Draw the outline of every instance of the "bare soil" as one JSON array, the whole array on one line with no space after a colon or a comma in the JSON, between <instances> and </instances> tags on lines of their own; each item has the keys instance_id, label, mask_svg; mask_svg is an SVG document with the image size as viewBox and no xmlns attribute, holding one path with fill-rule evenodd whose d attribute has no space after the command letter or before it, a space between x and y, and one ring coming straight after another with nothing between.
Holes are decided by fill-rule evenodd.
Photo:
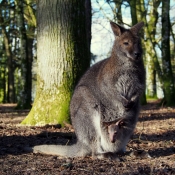
<instances>
[{"instance_id":1,"label":"bare soil","mask_svg":"<svg viewBox=\"0 0 175 175\"><path fill-rule=\"evenodd\" d=\"M1 104L0 107L0 175L75 175L79 174L94 175L119 175L117 174L126 175L146 175L150 174L159 175L164 175L175 174L175 108L169 108L159 107L157 102L151 102L144 106L143 106L140 114L138 123L134 133L128 145L126 154L121 156L121 161L117 161L105 159L101 160L89 157L83 158L62 158L58 156L53 156L29 153L26 153L23 148L27 146L32 146L42 144L66 144L74 141L74 136L73 129L70 125L66 125L63 129L58 126L32 127L25 127L19 125L28 113L28 110L14 110L15 104Z\"/></svg>"}]
</instances>

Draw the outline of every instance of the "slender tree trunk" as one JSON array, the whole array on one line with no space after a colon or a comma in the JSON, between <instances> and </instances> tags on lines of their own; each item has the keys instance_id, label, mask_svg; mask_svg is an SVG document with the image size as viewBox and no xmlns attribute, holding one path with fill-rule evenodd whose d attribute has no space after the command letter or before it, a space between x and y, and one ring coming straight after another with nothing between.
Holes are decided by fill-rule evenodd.
<instances>
[{"instance_id":1,"label":"slender tree trunk","mask_svg":"<svg viewBox=\"0 0 175 175\"><path fill-rule=\"evenodd\" d=\"M137 4L136 0L131 0L127 2L130 4L131 13L132 21L132 25L134 25L138 23L137 17L137 13L136 4Z\"/></svg>"},{"instance_id":2,"label":"slender tree trunk","mask_svg":"<svg viewBox=\"0 0 175 175\"><path fill-rule=\"evenodd\" d=\"M85 0L85 4L86 16L86 25L87 39L88 45L89 57L91 57L90 47L91 45L91 27L92 19L91 21L92 16L91 9L92 9L91 4L91 0Z\"/></svg>"},{"instance_id":3,"label":"slender tree trunk","mask_svg":"<svg viewBox=\"0 0 175 175\"><path fill-rule=\"evenodd\" d=\"M6 70L5 72L6 69L4 63L2 63L4 64L0 63L2 67L0 67L0 102L5 103L6 101Z\"/></svg>"},{"instance_id":4,"label":"slender tree trunk","mask_svg":"<svg viewBox=\"0 0 175 175\"><path fill-rule=\"evenodd\" d=\"M87 37L86 21L85 0L38 0L37 9L37 56L38 65L37 80L37 90L35 100L32 109L29 114L24 120L21 124L30 125L61 124L69 121L69 105L73 90L76 84L84 72L86 71L90 64L90 58Z\"/></svg>"},{"instance_id":5,"label":"slender tree trunk","mask_svg":"<svg viewBox=\"0 0 175 175\"><path fill-rule=\"evenodd\" d=\"M6 71L4 67L3 74L3 101L1 102L6 103L7 102L7 98L6 89Z\"/></svg>"},{"instance_id":6,"label":"slender tree trunk","mask_svg":"<svg viewBox=\"0 0 175 175\"><path fill-rule=\"evenodd\" d=\"M152 16L148 22L147 23L146 17L147 16L143 15L145 19L146 23L145 29L146 39L147 37L146 47L147 67L147 96L153 98L157 98L157 87L156 82L157 84L156 75L157 73L161 74L160 66L158 60L156 50L155 51L156 45L156 27L158 19L158 8L160 4L160 1L158 0L154 1L150 1L149 4L151 9L150 10L150 15ZM146 12L145 6L142 6L144 12L145 10ZM156 66L158 65L159 67ZM143 3L143 0L142 1ZM162 83L162 80L161 81Z\"/></svg>"},{"instance_id":7,"label":"slender tree trunk","mask_svg":"<svg viewBox=\"0 0 175 175\"><path fill-rule=\"evenodd\" d=\"M167 106L170 106L175 104L175 99L174 101L175 95L174 82L172 70L171 64L170 49L170 20L169 16L170 4L170 0L166 0L168 1L162 1L162 43L161 47L162 53L162 61L163 79L164 97L165 102Z\"/></svg>"},{"instance_id":8,"label":"slender tree trunk","mask_svg":"<svg viewBox=\"0 0 175 175\"><path fill-rule=\"evenodd\" d=\"M114 21L118 23L119 24L123 24L122 11L121 12L122 6L122 1L124 0L117 0L119 1L114 1L115 7L113 10L114 17Z\"/></svg>"},{"instance_id":9,"label":"slender tree trunk","mask_svg":"<svg viewBox=\"0 0 175 175\"><path fill-rule=\"evenodd\" d=\"M145 51L144 56L145 64L147 72L147 83L146 81L147 87L146 85L147 91L147 96L152 98L157 98L157 85L156 74L158 74L159 80L161 84L162 82L162 71L159 63L157 54L155 49L156 47L156 37L155 39L156 33L156 26L158 18L158 14L157 10L161 2L160 0L149 1L149 5L151 9L149 11L151 17L148 21L146 17L149 9L145 8L145 1L143 0L137 0L137 6L139 14L138 12L137 16L138 20L140 20L144 21L145 25L144 30L146 40L145 41L143 44L143 50Z\"/></svg>"},{"instance_id":10,"label":"slender tree trunk","mask_svg":"<svg viewBox=\"0 0 175 175\"><path fill-rule=\"evenodd\" d=\"M7 76L6 75L6 69L4 66L3 73L2 77L3 75L2 80L3 85L2 83L3 93L3 97L2 102L5 103L7 102L7 98L6 89L6 84L7 86L6 80Z\"/></svg>"},{"instance_id":11,"label":"slender tree trunk","mask_svg":"<svg viewBox=\"0 0 175 175\"><path fill-rule=\"evenodd\" d=\"M20 57L21 73L21 89L19 95L17 108L21 108L23 109L30 108L31 106L31 81L32 83L31 74L31 63L32 59L29 54L29 49L31 49L33 41L28 40L26 32L24 16L23 1L17 0L16 1L16 7L18 22L19 26L20 40L20 53L21 59ZM29 45L30 43L30 47ZM31 50L30 52L32 52Z\"/></svg>"},{"instance_id":12,"label":"slender tree trunk","mask_svg":"<svg viewBox=\"0 0 175 175\"><path fill-rule=\"evenodd\" d=\"M141 8L141 4L140 0L131 0L127 2L130 4L131 12L132 22L132 26L136 24L137 23L139 22L137 21L142 21L142 20L141 16L142 17L144 12L143 12ZM141 104L144 105L147 103L146 96L145 92L144 92L141 97ZM146 49L144 49L145 47L144 42L142 40L142 47L144 51ZM142 38L144 38L144 34L142 29L142 34L141 32ZM145 52L143 52L143 56L145 59Z\"/></svg>"},{"instance_id":13,"label":"slender tree trunk","mask_svg":"<svg viewBox=\"0 0 175 175\"><path fill-rule=\"evenodd\" d=\"M3 38L4 42L5 49L7 58L7 62L8 74L8 89L7 98L7 102L12 103L16 102L15 101L15 97L14 82L14 71L13 64L12 59L13 61L13 56L11 51L9 38L4 25L4 21L2 15L1 17L1 12L0 14L0 22L2 25L1 24Z\"/></svg>"}]
</instances>

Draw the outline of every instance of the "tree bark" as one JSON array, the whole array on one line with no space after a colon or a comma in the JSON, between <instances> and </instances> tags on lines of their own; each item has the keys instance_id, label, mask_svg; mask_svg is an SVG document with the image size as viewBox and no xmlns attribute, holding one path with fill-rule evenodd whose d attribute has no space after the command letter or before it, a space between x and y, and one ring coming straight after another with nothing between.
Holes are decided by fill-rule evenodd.
<instances>
[{"instance_id":1,"label":"tree bark","mask_svg":"<svg viewBox=\"0 0 175 175\"><path fill-rule=\"evenodd\" d=\"M140 17L142 17L144 12L143 11L141 7L141 3L140 0L132 0L127 2L130 4L131 12L132 22L132 26L139 22L139 21L143 21L144 20ZM144 105L147 103L146 97L146 93L145 95L146 92L144 92L141 97L141 104ZM145 50L144 47L145 49L145 45L142 39L142 46L143 50ZM139 35L143 36L141 37L144 38L144 34L142 29L142 33ZM145 52L143 52L143 58L145 58Z\"/></svg>"},{"instance_id":2,"label":"tree bark","mask_svg":"<svg viewBox=\"0 0 175 175\"><path fill-rule=\"evenodd\" d=\"M148 69L147 74L147 97L156 98L157 98L157 87L156 82L157 84L156 76L157 72L159 76L159 79L161 79L161 76L160 75L162 71L161 71L157 56L156 49L155 51L156 45L156 27L158 19L158 8L161 2L160 0L149 1L150 11L150 15L152 16L149 21L146 22L145 31L146 37L147 39L146 44L147 52L146 50L147 66ZM145 6L143 6L144 10L145 11L146 11ZM146 21L146 16L144 16L145 18ZM162 82L162 80L159 81Z\"/></svg>"},{"instance_id":3,"label":"tree bark","mask_svg":"<svg viewBox=\"0 0 175 175\"><path fill-rule=\"evenodd\" d=\"M91 28L92 18L91 20L92 16L91 9L92 9L91 4L91 0L85 0L85 4L86 16L86 26L87 40L88 45L89 57L91 57L90 47L91 45Z\"/></svg>"},{"instance_id":4,"label":"tree bark","mask_svg":"<svg viewBox=\"0 0 175 175\"><path fill-rule=\"evenodd\" d=\"M76 84L84 72L86 71L90 64L90 53L88 45L86 25L86 21L85 0L38 0L37 9L37 59L38 63L37 82L37 88L36 97L32 108L28 116L24 120L21 124L30 125L61 124L69 121L69 105L73 90Z\"/></svg>"},{"instance_id":5,"label":"tree bark","mask_svg":"<svg viewBox=\"0 0 175 175\"><path fill-rule=\"evenodd\" d=\"M2 62L1 60L0 65L0 102L5 103L7 102L6 93L6 66L3 60ZM2 57L3 57L1 53L0 55Z\"/></svg>"},{"instance_id":6,"label":"tree bark","mask_svg":"<svg viewBox=\"0 0 175 175\"><path fill-rule=\"evenodd\" d=\"M18 20L19 29L20 39L20 46L21 44L20 51L20 57L21 75L21 87L19 95L17 104L17 108L24 109L32 108L31 107L31 93L32 71L31 73L32 65L32 58L31 54L32 52L32 48L33 40L28 40L27 33L25 26L24 13L24 8L23 1L17 0L16 1L16 8ZM28 28L30 27L29 25Z\"/></svg>"},{"instance_id":7,"label":"tree bark","mask_svg":"<svg viewBox=\"0 0 175 175\"><path fill-rule=\"evenodd\" d=\"M113 10L114 21L118 23L119 24L123 25L122 10L121 11L122 7L122 4L123 0L116 0L118 1L115 0L114 2L115 6ZM110 6L110 1L109 4Z\"/></svg>"},{"instance_id":8,"label":"tree bark","mask_svg":"<svg viewBox=\"0 0 175 175\"><path fill-rule=\"evenodd\" d=\"M12 103L16 102L15 101L15 97L14 80L14 70L13 63L12 59L13 61L13 56L11 50L10 44L9 37L6 30L4 23L4 20L0 12L0 20L2 32L4 43L7 59L7 63L8 75L8 87L7 98L7 102Z\"/></svg>"},{"instance_id":9,"label":"tree bark","mask_svg":"<svg viewBox=\"0 0 175 175\"><path fill-rule=\"evenodd\" d=\"M175 95L174 82L172 70L171 64L170 49L170 28L171 30L170 23L169 11L170 9L170 0L166 0L168 1L162 1L162 42L161 46L162 54L162 63L163 77L163 81L164 99L167 106L170 106L175 104L175 99L174 101Z\"/></svg>"},{"instance_id":10,"label":"tree bark","mask_svg":"<svg viewBox=\"0 0 175 175\"><path fill-rule=\"evenodd\" d=\"M131 13L132 21L132 26L138 23L137 17L137 13L136 4L137 4L136 0L131 0L127 2L130 4Z\"/></svg>"}]
</instances>

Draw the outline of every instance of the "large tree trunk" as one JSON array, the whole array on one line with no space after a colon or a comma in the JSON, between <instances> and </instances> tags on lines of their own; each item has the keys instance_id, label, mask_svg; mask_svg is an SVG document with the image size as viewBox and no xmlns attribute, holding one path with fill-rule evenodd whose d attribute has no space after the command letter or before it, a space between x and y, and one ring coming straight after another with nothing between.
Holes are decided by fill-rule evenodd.
<instances>
[{"instance_id":1,"label":"large tree trunk","mask_svg":"<svg viewBox=\"0 0 175 175\"><path fill-rule=\"evenodd\" d=\"M171 64L170 49L170 28L171 30L170 23L169 13L170 7L170 0L166 0L168 1L162 1L162 43L161 47L162 53L162 61L163 79L164 99L167 106L170 106L175 104L175 99L174 101L175 95L174 82L172 70Z\"/></svg>"},{"instance_id":2,"label":"large tree trunk","mask_svg":"<svg viewBox=\"0 0 175 175\"><path fill-rule=\"evenodd\" d=\"M90 55L87 38L85 4L85 0L39 0L37 6L37 23L38 21L37 30L37 57L38 65L37 84L37 88L36 97L32 109L29 114L24 120L21 124L30 125L61 124L69 121L69 105L70 101L75 85L84 72L86 71L90 64Z\"/></svg>"}]
</instances>

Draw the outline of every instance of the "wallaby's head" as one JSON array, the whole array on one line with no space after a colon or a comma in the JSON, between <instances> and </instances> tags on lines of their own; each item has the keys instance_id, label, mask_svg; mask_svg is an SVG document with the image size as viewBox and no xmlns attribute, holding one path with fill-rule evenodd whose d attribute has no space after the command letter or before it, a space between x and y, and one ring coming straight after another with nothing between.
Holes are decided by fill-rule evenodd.
<instances>
[{"instance_id":1,"label":"wallaby's head","mask_svg":"<svg viewBox=\"0 0 175 175\"><path fill-rule=\"evenodd\" d=\"M115 43L113 49L113 53L114 51L116 55L121 58L126 57L134 61L138 61L140 60L142 55L142 51L140 39L138 35L141 28L143 27L144 23L142 22L140 22L133 26L129 29L125 29L125 28L113 22L110 22L112 30L115 36Z\"/></svg>"},{"instance_id":2,"label":"wallaby's head","mask_svg":"<svg viewBox=\"0 0 175 175\"><path fill-rule=\"evenodd\" d=\"M123 130L124 126L125 128L125 122L123 118L119 119L118 120L118 121L107 122L103 122L103 127L104 125L107 129L108 135L109 135L109 139L111 143L116 143L114 142L118 139L121 139L119 138L124 136L122 134Z\"/></svg>"}]
</instances>

